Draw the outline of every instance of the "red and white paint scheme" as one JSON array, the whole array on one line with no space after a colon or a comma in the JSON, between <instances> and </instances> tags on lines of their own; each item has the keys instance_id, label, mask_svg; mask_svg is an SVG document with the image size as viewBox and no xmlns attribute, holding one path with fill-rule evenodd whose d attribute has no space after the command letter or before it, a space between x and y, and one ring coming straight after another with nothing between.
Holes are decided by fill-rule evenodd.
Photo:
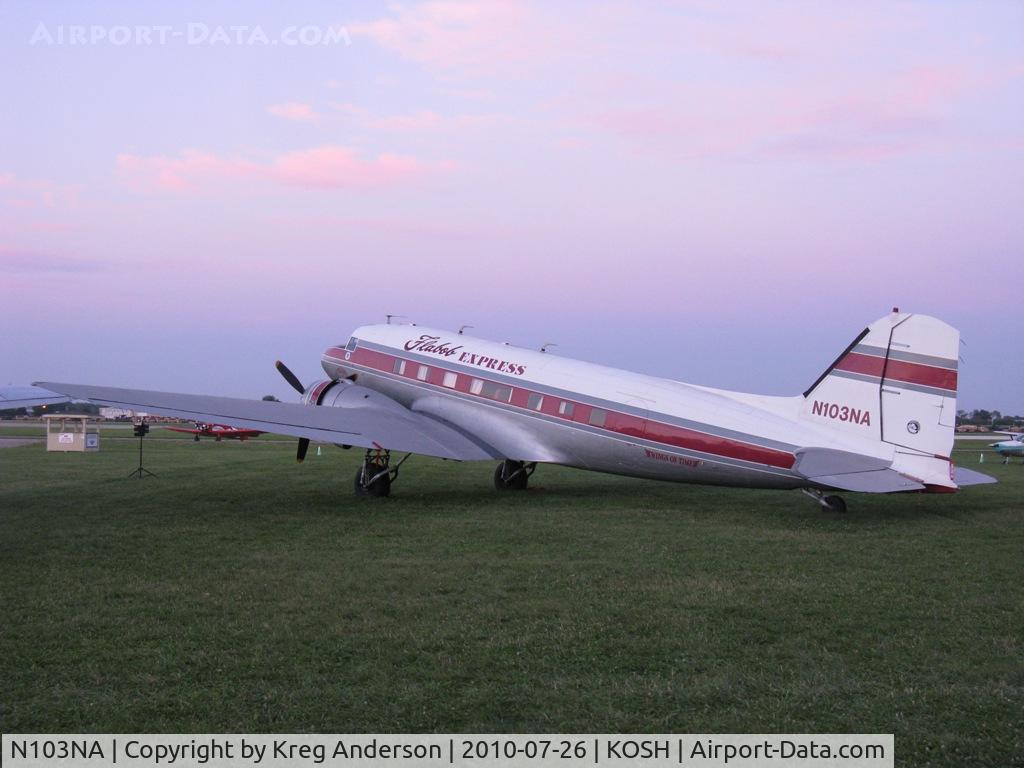
<instances>
[{"instance_id":1,"label":"red and white paint scheme","mask_svg":"<svg viewBox=\"0 0 1024 768\"><path fill-rule=\"evenodd\" d=\"M499 460L494 483L499 488L524 488L537 465L547 463L658 480L758 488L803 489L828 508L845 509L842 499L825 493L836 490L882 493L915 491L954 492L961 486L993 481L980 473L955 468L951 461L956 407L959 332L931 316L894 312L867 327L802 395L779 397L725 391L630 372L446 331L411 325L370 325L356 329L347 343L327 348L321 361L328 378L305 388L280 362L277 367L302 395L302 405L47 383L37 385L53 392L98 403L200 419L228 419L239 427L299 436L301 460L310 439L368 449L354 485L358 493L386 496L402 462L390 462L391 450L462 460Z\"/></svg>"},{"instance_id":2,"label":"red and white paint scheme","mask_svg":"<svg viewBox=\"0 0 1024 768\"><path fill-rule=\"evenodd\" d=\"M225 439L236 439L241 442L264 433L260 430L246 429L241 429L230 425L205 423L196 421L194 429L189 429L177 427L165 427L166 430L193 435L195 442L199 442L202 436L213 437L217 443Z\"/></svg>"}]
</instances>

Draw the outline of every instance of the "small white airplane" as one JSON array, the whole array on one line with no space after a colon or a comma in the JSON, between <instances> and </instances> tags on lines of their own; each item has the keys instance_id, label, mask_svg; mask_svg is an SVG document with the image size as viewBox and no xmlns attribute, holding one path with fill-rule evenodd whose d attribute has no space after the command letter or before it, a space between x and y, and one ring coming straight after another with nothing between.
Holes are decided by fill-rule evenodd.
<instances>
[{"instance_id":1,"label":"small white airplane","mask_svg":"<svg viewBox=\"0 0 1024 768\"><path fill-rule=\"evenodd\" d=\"M639 374L449 332L410 325L370 325L356 329L347 342L327 348L320 361L328 377L305 387L280 361L277 368L302 397L298 404L46 382L37 383L37 396L65 398L299 437L298 458L301 462L311 440L367 449L354 483L357 495L387 496L403 462L413 453L463 461L499 460L493 479L498 489L523 489L538 465L548 463L615 474L677 482L805 491L828 510L845 511L845 502L831 491L949 493L970 485L996 481L986 475L956 467L950 459L955 427L959 331L935 318L895 311L866 328L803 394L788 398L725 391ZM391 462L391 450L407 453L399 462Z\"/></svg>"},{"instance_id":2,"label":"small white airplane","mask_svg":"<svg viewBox=\"0 0 1024 768\"><path fill-rule=\"evenodd\" d=\"M1009 464L1012 457L1016 456L1020 456L1024 457L1024 433L1012 433L1006 432L1001 434L1006 435L1011 439L990 444L1004 459L1003 464Z\"/></svg>"}]
</instances>

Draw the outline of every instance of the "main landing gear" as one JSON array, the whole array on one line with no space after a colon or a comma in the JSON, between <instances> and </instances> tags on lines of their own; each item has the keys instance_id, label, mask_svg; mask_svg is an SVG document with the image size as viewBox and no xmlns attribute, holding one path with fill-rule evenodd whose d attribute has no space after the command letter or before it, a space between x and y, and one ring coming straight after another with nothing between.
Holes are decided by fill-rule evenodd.
<instances>
[{"instance_id":1,"label":"main landing gear","mask_svg":"<svg viewBox=\"0 0 1024 768\"><path fill-rule=\"evenodd\" d=\"M387 497L390 493L391 483L397 478L400 466L410 457L411 453L407 454L394 466L390 466L390 451L383 449L367 449L363 464L355 475L354 489L357 496Z\"/></svg>"},{"instance_id":2,"label":"main landing gear","mask_svg":"<svg viewBox=\"0 0 1024 768\"><path fill-rule=\"evenodd\" d=\"M801 491L815 500L824 509L839 514L845 513L847 509L845 501L842 497L834 495L826 495L821 491L817 489L805 488L800 488Z\"/></svg>"},{"instance_id":3,"label":"main landing gear","mask_svg":"<svg viewBox=\"0 0 1024 768\"><path fill-rule=\"evenodd\" d=\"M494 485L497 490L521 490L527 488L529 478L536 469L536 461L528 464L520 461L504 460L496 467L494 475Z\"/></svg>"}]
</instances>

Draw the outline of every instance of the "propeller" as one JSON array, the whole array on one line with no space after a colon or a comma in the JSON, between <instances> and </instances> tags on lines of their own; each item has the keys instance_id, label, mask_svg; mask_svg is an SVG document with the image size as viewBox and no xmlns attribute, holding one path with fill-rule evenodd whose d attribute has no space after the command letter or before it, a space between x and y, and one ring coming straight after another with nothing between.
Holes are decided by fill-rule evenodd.
<instances>
[{"instance_id":1,"label":"propeller","mask_svg":"<svg viewBox=\"0 0 1024 768\"><path fill-rule=\"evenodd\" d=\"M275 366L283 377L300 395L305 393L305 388L297 377L281 360L275 361ZM303 462L310 444L310 439L302 437L298 441L296 457L298 463Z\"/></svg>"},{"instance_id":2,"label":"propeller","mask_svg":"<svg viewBox=\"0 0 1024 768\"><path fill-rule=\"evenodd\" d=\"M300 394L304 394L305 388L295 374L291 372L289 368L281 361L279 360L275 362L275 366L288 383Z\"/></svg>"}]
</instances>

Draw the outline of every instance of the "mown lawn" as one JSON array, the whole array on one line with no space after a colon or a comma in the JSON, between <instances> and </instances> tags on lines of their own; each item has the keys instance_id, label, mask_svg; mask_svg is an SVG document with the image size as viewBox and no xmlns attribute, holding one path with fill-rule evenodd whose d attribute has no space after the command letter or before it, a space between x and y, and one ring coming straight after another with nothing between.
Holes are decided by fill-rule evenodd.
<instances>
[{"instance_id":1,"label":"mown lawn","mask_svg":"<svg viewBox=\"0 0 1024 768\"><path fill-rule=\"evenodd\" d=\"M136 443L110 440L97 455L48 454L38 445L0 450L0 726L6 732L50 731L241 732L252 731L895 732L899 765L1002 766L1024 763L1024 465L976 464L985 443L964 444L961 461L999 476L1002 482L953 495L847 496L847 515L825 514L801 494L674 486L542 466L525 493L500 494L491 488L492 465L410 459L388 499L355 499L350 490L360 454L329 447L296 467L292 445L257 441L244 444L155 440L146 445L146 463L158 478L127 480L137 457Z\"/></svg>"}]
</instances>

